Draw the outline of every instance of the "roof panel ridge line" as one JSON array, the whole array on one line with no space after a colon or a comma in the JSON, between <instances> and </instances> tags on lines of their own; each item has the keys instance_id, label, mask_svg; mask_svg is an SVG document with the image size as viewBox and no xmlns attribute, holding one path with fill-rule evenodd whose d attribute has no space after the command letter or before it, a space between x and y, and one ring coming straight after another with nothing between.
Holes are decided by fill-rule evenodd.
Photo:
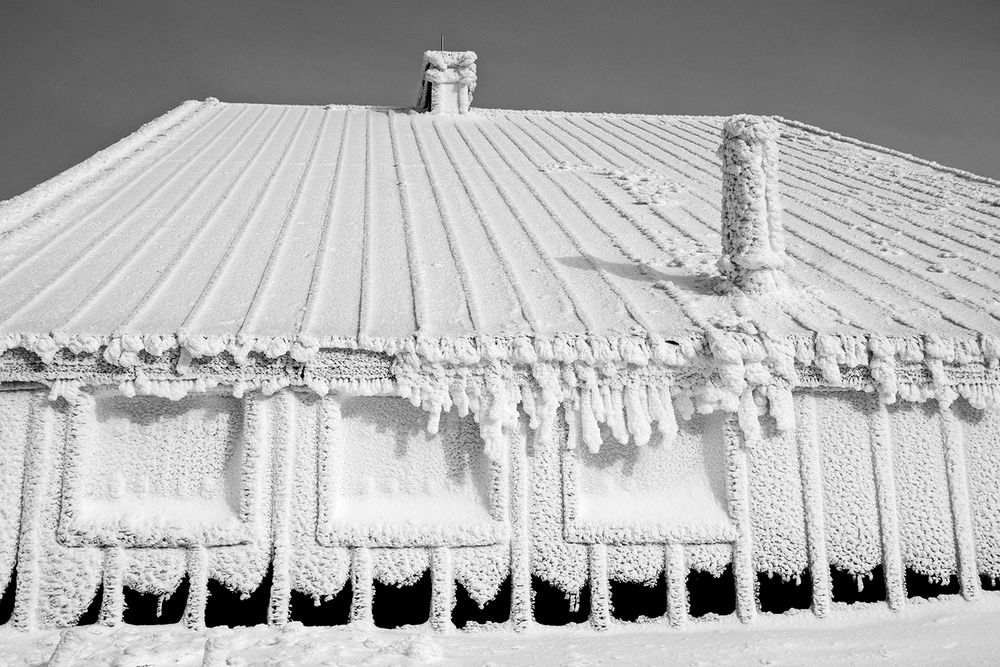
<instances>
[{"instance_id":1,"label":"roof panel ridge line","mask_svg":"<svg viewBox=\"0 0 1000 667\"><path fill-rule=\"evenodd\" d=\"M305 185L315 162L319 147L329 128L330 114L328 109L323 109L319 131L317 132L290 203L283 218L278 234L253 296L237 332L237 340L241 339L247 326L252 326L259 313L260 302L259 297L264 293L274 274L275 258L279 255L292 219L297 212Z\"/></svg>"},{"instance_id":2,"label":"roof panel ridge line","mask_svg":"<svg viewBox=\"0 0 1000 667\"><path fill-rule=\"evenodd\" d=\"M136 303L128 316L116 327L115 331L127 333L132 325L142 315L149 304L153 303L158 294L169 284L169 277L191 249L198 247L198 240L213 227L209 224L202 224L195 227L193 232L178 249L161 275L161 279L153 283L150 287ZM203 221L207 223L217 210L229 200L229 195L250 173L250 169L245 167L236 177L222 195L203 217ZM273 123L248 159L247 167L259 158L264 148L271 140L280 126L280 123ZM266 116L268 109L263 109L247 129L246 134L252 132Z\"/></svg>"},{"instance_id":3,"label":"roof panel ridge line","mask_svg":"<svg viewBox=\"0 0 1000 667\"><path fill-rule=\"evenodd\" d=\"M575 316L585 328L590 328L588 321L570 291L568 284L557 271L551 257L545 252L536 236L530 230L530 226L524 218L523 214L514 207L512 197L499 182L494 174L487 168L482 156L473 144L466 132L461 126L455 125L456 129L476 163L494 186L499 196L518 224L541 260L552 273L573 309ZM530 309L529 300L523 293L523 289L518 283L514 290L521 291L525 306ZM494 151L498 150L491 142L490 144ZM512 285L516 284L516 279L512 278ZM481 135L485 138L485 134L478 128ZM513 265L509 268L513 274ZM507 262L505 257L500 261ZM530 323L535 316L531 315Z\"/></svg>"},{"instance_id":4,"label":"roof panel ridge line","mask_svg":"<svg viewBox=\"0 0 1000 667\"><path fill-rule=\"evenodd\" d=\"M329 232L333 218L343 177L345 153L351 114L343 113L344 120L338 150L337 161L327 197L327 202L323 220L322 227L315 257L316 257L304 305L299 314L295 327L296 336L301 336L310 326L314 312L314 305L320 277L328 248Z\"/></svg>"},{"instance_id":5,"label":"roof panel ridge line","mask_svg":"<svg viewBox=\"0 0 1000 667\"><path fill-rule=\"evenodd\" d=\"M48 283L33 293L15 309L0 321L0 328L20 313L31 304L44 297L52 286L68 276L67 272L70 266L77 265L103 244L137 212L179 175L187 163L182 162L160 183L106 230L78 251L64 270L54 275ZM4 275L0 282L6 281L18 270L26 266L26 262L39 254L71 229L82 223L82 219L52 238ZM195 158L209 150L242 115L242 112L228 122L222 130L196 152ZM205 124L185 142L207 127Z\"/></svg>"},{"instance_id":6,"label":"roof panel ridge line","mask_svg":"<svg viewBox=\"0 0 1000 667\"><path fill-rule=\"evenodd\" d=\"M388 115L388 127L391 147L397 179L398 193L403 221L406 254L410 277L411 294L413 305L413 314L418 332L428 324L428 311L424 300L425 290L420 272L419 256L417 252L417 243L413 226L412 208L409 199L408 189L402 169L402 164L395 126L396 112L390 111Z\"/></svg>"},{"instance_id":7,"label":"roof panel ridge line","mask_svg":"<svg viewBox=\"0 0 1000 667\"><path fill-rule=\"evenodd\" d=\"M371 113L365 113L365 140L364 149L365 169L364 176L365 180L362 204L362 234L361 265L359 269L359 294L356 332L359 337L367 331L372 310L370 306L372 286L370 273L372 262L372 244L371 233L373 225L374 195L374 179L372 138L373 132Z\"/></svg>"},{"instance_id":8,"label":"roof panel ridge line","mask_svg":"<svg viewBox=\"0 0 1000 667\"><path fill-rule=\"evenodd\" d=\"M825 164L820 154L811 145L797 145L798 151L784 151L782 155L795 160L801 165L795 173L788 172L796 178L810 182L797 174L803 171L825 180L847 187L854 187L849 183L834 177L848 177L832 169ZM865 174L867 178L864 182L896 197L910 197L912 193L920 193L920 202L939 203L932 192L916 187L904 182L898 183L880 173L870 172ZM899 217L930 232L947 238L951 238L939 230L923 225L911 217L900 214ZM1000 214L981 210L966 202L963 206L979 215L989 218L999 218ZM953 224L964 231L975 234L981 234L976 230L959 223L966 217L957 215L951 218ZM977 217L967 218L976 224L992 228L994 223ZM877 200L877 196L872 193L867 196ZM710 129L702 125L703 131L707 133ZM888 186L898 186L898 190ZM965 243L952 238L956 242ZM859 214L865 215L860 210Z\"/></svg>"},{"instance_id":9,"label":"roof panel ridge line","mask_svg":"<svg viewBox=\"0 0 1000 667\"><path fill-rule=\"evenodd\" d=\"M627 221L641 234L649 240L661 252L668 256L672 256L673 252L650 227L643 223L634 215L610 200L606 200L607 205L617 212L623 219ZM675 285L669 281L662 281L661 287L688 318L698 326L702 326L703 318L697 313L691 300ZM604 195L597 186L582 174L576 173L576 178L588 187L595 197L605 199ZM682 235L693 241L700 240L689 233L678 229ZM690 216L708 228L710 232L716 232L712 228L689 212ZM662 212L654 210L654 214L663 219Z\"/></svg>"},{"instance_id":10,"label":"roof panel ridge line","mask_svg":"<svg viewBox=\"0 0 1000 667\"><path fill-rule=\"evenodd\" d=\"M558 188L564 195L609 241L624 257L635 263L642 263L641 259L633 253L616 237L611 233L597 219L565 186L552 176L550 172L543 172L542 166L538 164L519 146L523 153L548 180ZM639 325L648 330L654 330L636 305L632 303L626 294L617 287L606 270L598 266L591 256L586 253L575 236L570 233L567 226L566 234L571 237L574 244L580 253L588 260L605 282L619 297L633 318ZM549 132L536 123L527 122L537 127L558 142L562 143L553 133ZM682 312L694 322L696 321L688 313L693 312L681 305ZM536 140L537 144L545 150L543 145ZM551 151L546 151L553 157ZM562 144L569 150L568 145Z\"/></svg>"},{"instance_id":11,"label":"roof panel ridge line","mask_svg":"<svg viewBox=\"0 0 1000 667\"><path fill-rule=\"evenodd\" d=\"M665 292L680 307L682 311L695 325L706 329L711 328L693 307L693 305L675 285L674 285L665 280L666 284ZM568 151L579 157L583 157L568 145L565 141L561 140L552 133L537 125L533 124L563 146ZM626 211L622 210L620 214L638 229L645 234L643 231L644 225L640 225L637 219ZM600 194L596 187L586 179L579 175L576 176L589 187L598 195ZM653 241L657 248L664 252L668 252L658 238L652 238ZM701 222L713 233L717 232L691 213L692 217ZM668 221L662 217L662 213L654 207L653 212L667 223ZM595 153L600 154L594 147L588 147ZM620 163L616 168L623 169ZM588 119L592 123L594 123L593 119ZM542 146L541 142L537 145ZM608 162L613 164L610 159ZM622 153L623 157L627 157Z\"/></svg>"},{"instance_id":12,"label":"roof panel ridge line","mask_svg":"<svg viewBox=\"0 0 1000 667\"><path fill-rule=\"evenodd\" d=\"M27 215L26 210L51 202L55 198L65 195L66 191L109 164L118 161L152 139L190 121L204 108L213 106L212 103L188 100L158 117L143 125L134 132L72 167L37 185L21 194L0 202L0 227L7 218L16 215ZM8 233L3 232L0 238Z\"/></svg>"},{"instance_id":13,"label":"roof panel ridge line","mask_svg":"<svg viewBox=\"0 0 1000 667\"><path fill-rule=\"evenodd\" d=\"M915 242L933 249L940 258L940 252L951 252L947 245L942 245L947 241L986 255L995 259L1000 259L999 255L962 239L948 234L942 229L927 226L918 220L899 212L895 215L904 225L892 224L892 215L879 218L855 206L838 202L827 197L822 197L830 206L845 210L881 227L900 233L906 225L922 232L922 238L912 237ZM788 177L805 183L815 188L823 188L822 184L801 175L802 171L823 179L823 175L801 166L796 172L787 171ZM975 285L991 291L994 287L951 269L950 273ZM961 258L973 266L984 269L988 272L993 271L994 267L977 261L966 255ZM932 267L940 263L935 258L928 257L921 253L909 252L911 256L917 257ZM822 190L810 191L800 186L795 186L789 183L789 187L797 191L810 192L820 197ZM877 240L882 237L875 236L874 230L864 230L868 235ZM789 195L804 206L808 203L801 198ZM828 182L836 182L846 186L847 184L828 177ZM975 233L956 224L970 233ZM856 196L850 199L855 201Z\"/></svg>"},{"instance_id":14,"label":"roof panel ridge line","mask_svg":"<svg viewBox=\"0 0 1000 667\"><path fill-rule=\"evenodd\" d=\"M789 214L810 225L814 228L821 229L827 234L853 250L861 250L863 254L872 257L878 262L885 262L935 289L943 287L913 268L887 257L880 257L866 247L852 243L850 238L826 225L820 224L814 220L810 221L806 216L806 205L800 199L793 197L788 198L804 210L800 213L789 209ZM952 316L939 312L942 318L961 328L969 330L975 330L978 328L967 323L961 323ZM917 293L910 294L911 298L934 310L940 311L940 304L936 305ZM954 299L973 310L980 310L979 306L962 298ZM831 220L844 226L848 226L848 222L828 212L826 214ZM1000 314L993 312L987 313L995 319L1000 319ZM893 288L902 291L898 286L893 283ZM802 239L802 234L795 234L798 238Z\"/></svg>"},{"instance_id":15,"label":"roof panel ridge line","mask_svg":"<svg viewBox=\"0 0 1000 667\"><path fill-rule=\"evenodd\" d=\"M108 288L114 286L115 280L129 263L137 260L142 251L168 230L168 222L174 218L187 202L191 200L197 192L209 182L211 176L226 165L229 157L241 146L252 131L259 123L263 115L263 111L252 123L245 128L209 171L200 177L191 189L176 201L172 207L159 222L155 230L140 241L139 245L123 258L110 272L101 286L89 293L70 316L60 325L59 330L72 330L76 321L86 315L85 310L99 300ZM238 175L223 194L202 218L206 223L222 203L233 185L238 179ZM228 124L217 136L221 136L229 128ZM169 274L165 273L163 279Z\"/></svg>"},{"instance_id":16,"label":"roof panel ridge line","mask_svg":"<svg viewBox=\"0 0 1000 667\"><path fill-rule=\"evenodd\" d=\"M932 191L905 181L898 182L879 172L870 171L865 173L865 183L881 191L895 196L912 197L922 203L939 204L941 199ZM812 169L801 168L821 178L827 178L842 185L851 186L841 181L835 181L831 176L846 176L830 167L827 160L822 156L824 151L817 151L813 145L797 142L795 146L798 150L793 154L798 161ZM981 210L975 206L983 202L964 201L960 204L967 210L976 213L977 216L968 219L978 224L992 227L994 223L977 217L1000 218L1000 211L996 212ZM868 195L876 198L874 193Z\"/></svg>"},{"instance_id":17,"label":"roof panel ridge line","mask_svg":"<svg viewBox=\"0 0 1000 667\"><path fill-rule=\"evenodd\" d=\"M474 331L482 330L484 323L472 287L472 282L466 261L463 257L453 226L450 221L446 202L440 191L440 184L428 158L427 150L412 117L410 117L409 124L418 152L424 165L425 170L438 211L441 224L463 289L467 312ZM437 122L433 120L432 127Z\"/></svg>"},{"instance_id":18,"label":"roof panel ridge line","mask_svg":"<svg viewBox=\"0 0 1000 667\"><path fill-rule=\"evenodd\" d=\"M694 220L704 227L711 235L719 234L719 230L710 225L692 210L685 206L680 207ZM790 318L807 331L815 331L817 328L802 320L801 311L796 310L786 311ZM634 134L631 135L654 147L666 155L675 159L683 161L679 156L667 150L660 144ZM840 317L844 315L836 303L817 297L818 302ZM655 137L658 135L637 125L630 119L626 119L625 122L642 131ZM692 241L698 241L698 238L679 227L674 227ZM668 223L670 222L658 208L652 207L653 213ZM612 126L626 133L627 129L619 126L613 122L608 123ZM681 174L675 167L671 167L676 173ZM636 146L636 150L643 150ZM804 264L813 268L811 264ZM643 152L648 154L648 150Z\"/></svg>"},{"instance_id":19,"label":"roof panel ridge line","mask_svg":"<svg viewBox=\"0 0 1000 667\"><path fill-rule=\"evenodd\" d=\"M595 330L593 321L561 272L550 253L546 250L524 215L514 204L514 198L500 182L493 170L488 167L477 151L473 150L473 153L480 165L495 184L498 192L530 241L539 257L550 271L573 308L575 315L586 330ZM520 174L510 162L497 144L478 125L474 127L498 156L511 174ZM511 141L499 124L495 124L495 128ZM526 180L521 175L520 179L522 183ZM461 129L458 131L467 139Z\"/></svg>"},{"instance_id":20,"label":"roof panel ridge line","mask_svg":"<svg viewBox=\"0 0 1000 667\"><path fill-rule=\"evenodd\" d=\"M77 216L74 220L51 236L47 236L41 243L36 245L10 268L0 279L0 284L18 270L63 237L76 230L98 213L123 196L128 189L127 185L118 189L108 197L101 200L82 215ZM197 128L193 132L167 151L166 156L172 155L186 146L210 127L220 120L222 114L217 114ZM148 174L158 162L154 161L144 167L137 177ZM182 169L184 165L180 164L164 179L164 183ZM128 216L152 195L148 195L129 211ZM225 125L224 130L231 126L232 121ZM237 118L243 114L236 114ZM154 193L159 190L154 189Z\"/></svg>"},{"instance_id":21,"label":"roof panel ridge line","mask_svg":"<svg viewBox=\"0 0 1000 667\"><path fill-rule=\"evenodd\" d=\"M224 272L232 259L235 247L239 245L250 226L249 222L253 217L274 181L276 175L288 159L292 147L297 140L304 125L307 114L303 112L282 149L281 157L275 161L256 197L241 221L235 235L231 237L222 257L214 268L212 274L181 324L178 334L186 337L190 324L197 320L210 294L217 284L220 274ZM282 108L281 115L271 128L275 129L283 125L283 120L291 111L290 107Z\"/></svg>"},{"instance_id":22,"label":"roof panel ridge line","mask_svg":"<svg viewBox=\"0 0 1000 667\"><path fill-rule=\"evenodd\" d=\"M905 326L919 331L923 329L922 325L916 324L900 319L891 306L884 303L878 307ZM843 282L841 278L835 274L821 271L813 264L806 261L803 255L789 248L790 253L798 261L804 262L815 269L822 275L828 276L832 280ZM864 268L838 255L830 255L836 257L836 259L862 273L866 273ZM890 284L891 288L909 298L921 301L921 297L901 289L898 285ZM811 241L791 228L785 228L788 233L804 243L814 245ZM955 321L942 314L943 317L957 327L964 330L975 330L975 328ZM789 210L788 214L807 225L812 225L812 223L793 210ZM673 145L684 150L695 158L705 159L684 145L675 143ZM696 165L688 160L684 160L693 168L708 174L712 174L706 168ZM872 303L878 303L869 295L863 295L864 299ZM854 286L845 282L845 286L854 292ZM665 132L676 135L665 127L660 127ZM826 233L830 233L826 228L821 226ZM695 144L693 139L686 140ZM680 156L676 157L683 160ZM924 305L930 305L925 302Z\"/></svg>"},{"instance_id":23,"label":"roof panel ridge line","mask_svg":"<svg viewBox=\"0 0 1000 667\"><path fill-rule=\"evenodd\" d=\"M904 159L908 161L968 179L1000 187L1000 180L977 174L958 168L947 166L934 161L918 157L908 153L851 137L847 136L799 121L775 115L771 117L778 121L813 133L827 136L834 139L866 148L885 154Z\"/></svg>"},{"instance_id":24,"label":"roof panel ridge line","mask_svg":"<svg viewBox=\"0 0 1000 667\"><path fill-rule=\"evenodd\" d=\"M453 152L440 128L437 122L432 124L444 152L453 170L457 175L469 201L475 211L479 222L508 282L516 297L521 314L532 330L540 331L540 324L531 307L521 285L515 279L512 265L501 249L491 222L488 222L489 214L476 196L465 172L459 165ZM467 147L471 151L464 136L461 136ZM462 130L456 128L460 135Z\"/></svg>"},{"instance_id":25,"label":"roof panel ridge line","mask_svg":"<svg viewBox=\"0 0 1000 667\"><path fill-rule=\"evenodd\" d=\"M686 164L696 171L704 173L714 180L716 173L694 163L679 154L667 149L664 145L636 135L638 138L669 156ZM819 275L829 280L830 278L802 255L789 247L788 252L799 262L809 267ZM823 297L816 297L819 302L835 313L841 314L841 310L835 302ZM663 137L670 145L684 150L693 156L704 160L704 156L698 155L685 146ZM718 210L712 202L696 191L691 192L705 204L717 212ZM692 217L713 233L718 234L719 230L713 228L698 216L691 212ZM662 136L652 130L642 128L627 119L628 123L654 137ZM683 138L664 127L654 126L670 134L676 139ZM805 329L812 330L813 328L800 321L797 315L790 313L790 316L800 322ZM715 143L705 146L714 156ZM847 284L847 288L853 292L854 286ZM869 297L864 297L868 301L874 303ZM878 307L884 310L883 305ZM701 181L702 185L707 182Z\"/></svg>"}]
</instances>

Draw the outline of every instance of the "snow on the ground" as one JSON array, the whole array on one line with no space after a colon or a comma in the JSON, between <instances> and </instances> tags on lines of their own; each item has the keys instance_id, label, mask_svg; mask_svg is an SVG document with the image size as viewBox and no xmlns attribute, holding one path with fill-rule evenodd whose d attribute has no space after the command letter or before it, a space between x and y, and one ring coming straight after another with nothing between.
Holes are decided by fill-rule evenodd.
<instances>
[{"instance_id":1,"label":"snow on the ground","mask_svg":"<svg viewBox=\"0 0 1000 667\"><path fill-rule=\"evenodd\" d=\"M659 623L619 625L604 633L586 627L552 628L537 626L523 634L491 631L436 634L425 627L390 631L378 629L307 627L293 623L281 629L266 626L232 629L219 628L198 632L179 626L124 626L114 629L95 627L22 633L0 628L0 662L5 665L40 665L51 659L53 665L114 665L123 667L145 665L519 665L576 666L614 664L737 665L943 664L958 665L994 664L1000 645L1000 635L995 631L1000 598L993 596L974 604L955 599L936 601L911 600L910 608L897 614L878 604L837 609L832 618L820 620L807 613L779 616L764 615L749 626L727 619L693 623L688 629L674 630Z\"/></svg>"}]
</instances>

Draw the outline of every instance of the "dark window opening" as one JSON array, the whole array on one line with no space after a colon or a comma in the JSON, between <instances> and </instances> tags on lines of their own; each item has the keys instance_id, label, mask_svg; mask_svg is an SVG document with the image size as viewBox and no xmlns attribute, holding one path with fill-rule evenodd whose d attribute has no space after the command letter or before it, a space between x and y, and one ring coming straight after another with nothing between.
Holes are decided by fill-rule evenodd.
<instances>
[{"instance_id":1,"label":"dark window opening","mask_svg":"<svg viewBox=\"0 0 1000 667\"><path fill-rule=\"evenodd\" d=\"M831 565L832 599L836 602L842 602L847 604L881 602L887 600L887 594L882 565L877 565L869 575L858 576L835 567Z\"/></svg>"},{"instance_id":2,"label":"dark window opening","mask_svg":"<svg viewBox=\"0 0 1000 667\"><path fill-rule=\"evenodd\" d=\"M81 626L88 625L92 625L98 623L100 616L100 612L102 604L104 590L103 584L98 586L96 593L90 604L79 620L77 624Z\"/></svg>"},{"instance_id":3,"label":"dark window opening","mask_svg":"<svg viewBox=\"0 0 1000 667\"><path fill-rule=\"evenodd\" d=\"M188 580L186 576L176 590L162 597L158 594L138 592L127 587L123 589L125 607L122 620L127 624L140 625L174 624L183 620L189 589Z\"/></svg>"},{"instance_id":4,"label":"dark window opening","mask_svg":"<svg viewBox=\"0 0 1000 667\"><path fill-rule=\"evenodd\" d=\"M589 619L590 611L590 596L589 585L585 585L577 594L575 608L573 602L567 594L557 587L532 575L532 592L534 619L541 625L564 625L572 623L583 623Z\"/></svg>"},{"instance_id":5,"label":"dark window opening","mask_svg":"<svg viewBox=\"0 0 1000 667\"><path fill-rule=\"evenodd\" d=\"M666 614L667 606L667 591L665 578L661 575L652 587L643 582L623 582L611 581L609 585L612 614L616 619L629 622L637 621L643 618L650 619L661 617Z\"/></svg>"},{"instance_id":6,"label":"dark window opening","mask_svg":"<svg viewBox=\"0 0 1000 667\"><path fill-rule=\"evenodd\" d=\"M0 625L8 623L11 619L14 609L14 602L16 589L17 571L14 567L5 590L0 597Z\"/></svg>"},{"instance_id":7,"label":"dark window opening","mask_svg":"<svg viewBox=\"0 0 1000 667\"><path fill-rule=\"evenodd\" d=\"M452 619L455 626L463 629L468 623L503 623L509 620L511 601L511 581L509 576L502 584L496 596L481 608L472 598L461 584L456 584L455 593L455 605L453 610Z\"/></svg>"},{"instance_id":8,"label":"dark window opening","mask_svg":"<svg viewBox=\"0 0 1000 667\"><path fill-rule=\"evenodd\" d=\"M312 596L294 590L291 592L290 611L290 620L300 622L306 626L325 626L344 625L350 622L350 611L352 599L352 588L349 580L342 589L335 595L329 598L321 598L318 605Z\"/></svg>"},{"instance_id":9,"label":"dark window opening","mask_svg":"<svg viewBox=\"0 0 1000 667\"><path fill-rule=\"evenodd\" d=\"M420 625L429 621L431 602L431 581L429 572L425 572L417 582L411 585L399 587L374 581L374 596L372 605L373 617L376 626L383 628L396 628L406 625Z\"/></svg>"},{"instance_id":10,"label":"dark window opening","mask_svg":"<svg viewBox=\"0 0 1000 667\"><path fill-rule=\"evenodd\" d=\"M983 590L990 591L1000 591L1000 578L985 574L980 575L981 586Z\"/></svg>"},{"instance_id":11,"label":"dark window opening","mask_svg":"<svg viewBox=\"0 0 1000 667\"><path fill-rule=\"evenodd\" d=\"M207 627L224 626L250 626L267 623L272 575L270 567L258 588L245 598L241 593L232 591L220 582L210 579L208 583L208 597L205 612L205 622Z\"/></svg>"},{"instance_id":12,"label":"dark window opening","mask_svg":"<svg viewBox=\"0 0 1000 667\"><path fill-rule=\"evenodd\" d=\"M733 614L736 609L736 598L735 581L731 564L717 577L710 573L694 570L688 571L687 584L689 599L689 612L692 617L701 617L709 614L726 615Z\"/></svg>"},{"instance_id":13,"label":"dark window opening","mask_svg":"<svg viewBox=\"0 0 1000 667\"><path fill-rule=\"evenodd\" d=\"M957 595L960 591L957 577L952 575L944 582L938 581L907 568L905 578L907 597L933 598L942 595Z\"/></svg>"},{"instance_id":14,"label":"dark window opening","mask_svg":"<svg viewBox=\"0 0 1000 667\"><path fill-rule=\"evenodd\" d=\"M795 609L810 609L812 604L813 588L810 572L807 568L798 578L798 582L793 578L787 581L778 576L770 576L766 573L757 573L759 606L762 612L779 614Z\"/></svg>"}]
</instances>

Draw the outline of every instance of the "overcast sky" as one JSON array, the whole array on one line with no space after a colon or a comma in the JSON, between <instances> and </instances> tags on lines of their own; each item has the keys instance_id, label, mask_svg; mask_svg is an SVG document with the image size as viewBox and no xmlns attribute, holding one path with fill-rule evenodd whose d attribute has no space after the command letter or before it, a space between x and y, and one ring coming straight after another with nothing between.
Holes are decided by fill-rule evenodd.
<instances>
[{"instance_id":1,"label":"overcast sky","mask_svg":"<svg viewBox=\"0 0 1000 667\"><path fill-rule=\"evenodd\" d=\"M416 99L422 50L437 47L439 32L446 33L446 47L479 52L479 84L474 104L483 107L694 114L771 113L786 116L1000 179L1000 0L818 1L667 1L589 0L546 2L316 2L212 1L0 2L0 199L13 196L75 164L186 99L214 96L226 101L411 105Z\"/></svg>"}]
</instances>

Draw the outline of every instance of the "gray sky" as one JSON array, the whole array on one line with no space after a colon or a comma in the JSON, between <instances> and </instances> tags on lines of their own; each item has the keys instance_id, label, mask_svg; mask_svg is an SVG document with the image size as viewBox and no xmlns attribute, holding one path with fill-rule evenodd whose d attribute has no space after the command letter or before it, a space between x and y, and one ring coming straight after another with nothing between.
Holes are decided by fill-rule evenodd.
<instances>
[{"instance_id":1,"label":"gray sky","mask_svg":"<svg viewBox=\"0 0 1000 667\"><path fill-rule=\"evenodd\" d=\"M226 101L410 105L416 100L421 52L436 47L442 30L449 48L478 51L480 81L474 104L483 107L694 114L770 113L782 115L1000 179L1000 0L844 0L649 2L623 0L532 2L364 2L236 1L0 2L0 200L17 194L85 158L186 99L214 96Z\"/></svg>"}]
</instances>

